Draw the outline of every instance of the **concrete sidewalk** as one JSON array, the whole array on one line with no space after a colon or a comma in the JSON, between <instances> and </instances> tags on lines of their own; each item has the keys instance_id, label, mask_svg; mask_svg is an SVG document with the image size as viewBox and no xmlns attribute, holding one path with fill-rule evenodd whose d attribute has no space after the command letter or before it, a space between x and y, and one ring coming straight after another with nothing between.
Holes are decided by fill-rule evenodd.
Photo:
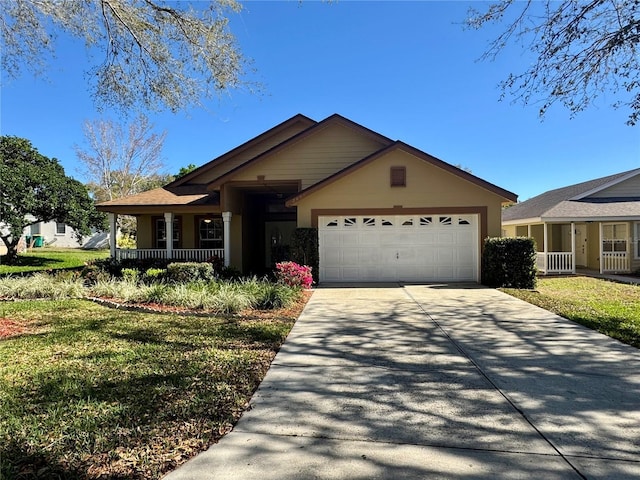
<instances>
[{"instance_id":1,"label":"concrete sidewalk","mask_svg":"<svg viewBox=\"0 0 640 480\"><path fill-rule=\"evenodd\" d=\"M189 479L398 479L597 478L623 479L640 478L640 353L636 350L494 290L473 286L380 286L320 288L314 294L235 429L214 446L167 476L166 480Z\"/></svg>"}]
</instances>

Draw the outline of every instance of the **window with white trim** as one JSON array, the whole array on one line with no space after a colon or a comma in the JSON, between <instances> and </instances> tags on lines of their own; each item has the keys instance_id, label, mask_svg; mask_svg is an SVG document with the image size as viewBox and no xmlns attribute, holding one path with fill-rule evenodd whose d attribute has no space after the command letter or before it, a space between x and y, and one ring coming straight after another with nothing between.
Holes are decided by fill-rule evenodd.
<instances>
[{"instance_id":1,"label":"window with white trim","mask_svg":"<svg viewBox=\"0 0 640 480\"><path fill-rule=\"evenodd\" d=\"M602 252L627 252L627 246L628 237L627 232L627 223L618 223L616 224L603 224L602 229L603 233L602 244Z\"/></svg>"},{"instance_id":2,"label":"window with white trim","mask_svg":"<svg viewBox=\"0 0 640 480\"><path fill-rule=\"evenodd\" d=\"M155 219L155 248L160 249L166 249L166 224L164 218L160 217ZM174 220L173 233L173 248L175 249L180 248L180 227L181 225L179 219L175 218Z\"/></svg>"},{"instance_id":3,"label":"window with white trim","mask_svg":"<svg viewBox=\"0 0 640 480\"><path fill-rule=\"evenodd\" d=\"M63 223L56 222L56 235L65 235L66 233L66 225L67 224Z\"/></svg>"},{"instance_id":4,"label":"window with white trim","mask_svg":"<svg viewBox=\"0 0 640 480\"><path fill-rule=\"evenodd\" d=\"M223 248L223 223L221 218L207 217L205 218L201 218L198 223L199 248Z\"/></svg>"},{"instance_id":5,"label":"window with white trim","mask_svg":"<svg viewBox=\"0 0 640 480\"><path fill-rule=\"evenodd\" d=\"M640 222L636 222L635 224L634 233L635 255L636 259L640 258Z\"/></svg>"}]
</instances>

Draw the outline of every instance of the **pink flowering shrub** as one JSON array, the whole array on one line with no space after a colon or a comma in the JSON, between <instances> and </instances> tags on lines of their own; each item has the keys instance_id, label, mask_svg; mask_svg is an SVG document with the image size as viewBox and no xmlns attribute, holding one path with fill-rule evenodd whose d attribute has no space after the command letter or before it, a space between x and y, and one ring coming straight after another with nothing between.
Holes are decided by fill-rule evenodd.
<instances>
[{"instance_id":1,"label":"pink flowering shrub","mask_svg":"<svg viewBox=\"0 0 640 480\"><path fill-rule=\"evenodd\" d=\"M303 266L291 261L286 262L281 262L276 264L276 277L278 281L286 285L294 287L310 288L313 282L312 269L310 266Z\"/></svg>"}]
</instances>

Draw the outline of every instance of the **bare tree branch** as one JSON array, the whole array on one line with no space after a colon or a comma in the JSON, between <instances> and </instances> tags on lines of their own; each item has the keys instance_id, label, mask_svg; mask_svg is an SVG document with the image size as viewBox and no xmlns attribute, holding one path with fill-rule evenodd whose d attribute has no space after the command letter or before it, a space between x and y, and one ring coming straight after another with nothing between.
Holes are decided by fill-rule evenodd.
<instances>
[{"instance_id":1,"label":"bare tree branch","mask_svg":"<svg viewBox=\"0 0 640 480\"><path fill-rule=\"evenodd\" d=\"M596 98L605 93L614 97L613 107L629 107L628 125L635 125L640 117L640 57L637 50L640 39L640 3L635 0L594 0L583 2L574 0L534 2L529 1L524 5L513 0L503 0L490 5L486 11L471 10L466 23L470 28L479 28L488 23L506 22L506 29L490 43L482 58L493 59L509 44L516 42L533 52L535 59L532 65L523 72L510 74L501 84L503 96L508 94L525 104L535 103L541 105L539 112L542 117L555 102L560 102L568 108L573 116L593 104ZM505 20L506 15L515 13L514 17Z\"/></svg>"},{"instance_id":2,"label":"bare tree branch","mask_svg":"<svg viewBox=\"0 0 640 480\"><path fill-rule=\"evenodd\" d=\"M47 54L55 53L55 32L63 31L83 40L89 49L100 48L104 53L104 61L88 69L91 88L98 107L108 106L119 107L125 112L135 107L150 110L168 109L175 111L199 105L229 89L255 86L244 80L248 62L244 59L228 26L228 15L240 11L240 4L235 0L212 0L205 2L178 4L165 0L13 0L3 1L0 13L0 39L3 52L0 65L9 78L17 78L25 69L39 75L45 70Z\"/></svg>"}]
</instances>

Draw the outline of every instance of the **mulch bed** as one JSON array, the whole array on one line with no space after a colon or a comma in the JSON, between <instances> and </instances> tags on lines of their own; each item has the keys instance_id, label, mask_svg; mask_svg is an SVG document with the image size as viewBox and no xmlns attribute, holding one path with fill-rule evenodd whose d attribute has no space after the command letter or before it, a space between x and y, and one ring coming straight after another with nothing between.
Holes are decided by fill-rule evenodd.
<instances>
[{"instance_id":1,"label":"mulch bed","mask_svg":"<svg viewBox=\"0 0 640 480\"><path fill-rule=\"evenodd\" d=\"M4 317L0 317L0 339L4 339L20 335L29 332L29 328L23 325L8 318Z\"/></svg>"}]
</instances>

